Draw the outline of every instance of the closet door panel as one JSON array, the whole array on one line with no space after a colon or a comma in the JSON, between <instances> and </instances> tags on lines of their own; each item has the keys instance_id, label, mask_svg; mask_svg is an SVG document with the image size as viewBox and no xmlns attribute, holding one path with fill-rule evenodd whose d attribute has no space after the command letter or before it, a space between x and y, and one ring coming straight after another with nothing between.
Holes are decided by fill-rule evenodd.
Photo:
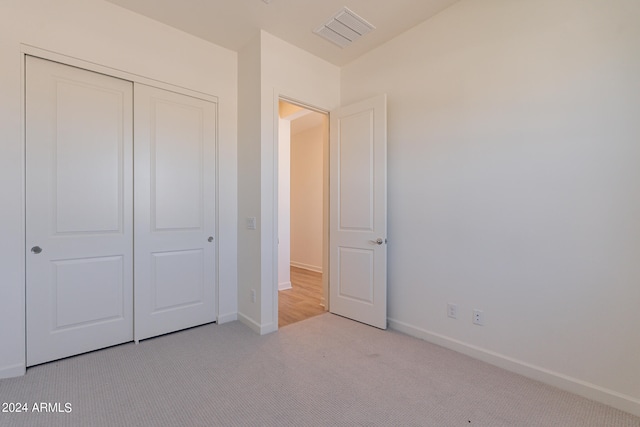
<instances>
[{"instance_id":1,"label":"closet door panel","mask_svg":"<svg viewBox=\"0 0 640 427\"><path fill-rule=\"evenodd\" d=\"M135 84L136 101L135 160L135 339L138 340L214 321L216 317L216 246L214 237L215 225L216 103L143 85Z\"/></svg>"},{"instance_id":2,"label":"closet door panel","mask_svg":"<svg viewBox=\"0 0 640 427\"><path fill-rule=\"evenodd\" d=\"M132 192L133 187L132 138L133 90L132 83L100 74L28 56L26 62L26 244L27 366L33 365L133 340L133 213Z\"/></svg>"}]
</instances>

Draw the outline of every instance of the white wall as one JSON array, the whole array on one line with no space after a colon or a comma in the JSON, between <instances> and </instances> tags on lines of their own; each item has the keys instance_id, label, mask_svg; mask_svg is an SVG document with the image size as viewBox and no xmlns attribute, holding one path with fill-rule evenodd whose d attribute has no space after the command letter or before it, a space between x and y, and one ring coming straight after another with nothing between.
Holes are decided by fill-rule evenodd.
<instances>
[{"instance_id":1,"label":"white wall","mask_svg":"<svg viewBox=\"0 0 640 427\"><path fill-rule=\"evenodd\" d=\"M330 110L339 105L340 91L340 72L339 68L261 30L259 37L239 53L239 126L239 171L240 177L239 194L239 217L241 222L249 214L256 216L259 224L258 237L248 238L241 225L239 235L239 318L261 334L277 330L277 191L276 187L277 169L277 144L278 96L285 96L322 109ZM260 136L256 138L253 130L256 102L259 107ZM256 303L251 302L251 289L256 289L258 294ZM255 82L255 72L261 73L259 84ZM254 154L260 159L256 166ZM259 268L259 278L253 271ZM243 81L250 83L251 87L246 87ZM249 177L242 176L246 172Z\"/></svg>"},{"instance_id":2,"label":"white wall","mask_svg":"<svg viewBox=\"0 0 640 427\"><path fill-rule=\"evenodd\" d=\"M261 35L262 47L261 55L262 75L261 101L262 157L261 170L262 220L263 224L275 224L275 186L274 174L276 173L275 150L277 145L276 132L278 96L283 95L324 110L330 110L339 106L340 90L340 72L339 68L269 34L263 31ZM277 274L273 257L277 251L275 229L263 227L261 231L262 270L261 283L262 302L261 311L261 325L268 325L265 330L275 330L278 318L277 307Z\"/></svg>"},{"instance_id":3,"label":"white wall","mask_svg":"<svg viewBox=\"0 0 640 427\"><path fill-rule=\"evenodd\" d=\"M238 315L239 319L259 332L260 307L261 303L260 284L261 261L260 254L260 231L263 225L260 215L260 181L261 143L260 128L261 106L260 102L261 74L261 41L259 35L254 40L242 49L238 55L238 213ZM246 219L250 217L257 218L256 230L247 229ZM253 291L256 295L255 303L250 299Z\"/></svg>"},{"instance_id":4,"label":"white wall","mask_svg":"<svg viewBox=\"0 0 640 427\"><path fill-rule=\"evenodd\" d=\"M219 281L219 316L223 321L235 318L237 311L237 268L236 264L237 194L236 146L237 130L237 54L100 0L4 0L1 7L0 20L0 169L0 237L0 336L0 377L23 374L25 365L24 296L24 223L22 108L22 68L21 43L201 92L217 96L219 100L219 229L217 238L220 250Z\"/></svg>"},{"instance_id":5,"label":"white wall","mask_svg":"<svg viewBox=\"0 0 640 427\"><path fill-rule=\"evenodd\" d=\"M291 265L322 273L322 263L323 199L323 150L324 126L318 126L291 135Z\"/></svg>"},{"instance_id":6,"label":"white wall","mask_svg":"<svg viewBox=\"0 0 640 427\"><path fill-rule=\"evenodd\" d=\"M388 93L389 213L389 315L393 327L577 392L640 415L640 325L638 316L640 291L640 69L640 2L633 0L464 0L342 69L342 99L344 104L384 92ZM473 308L484 309L486 326L471 325ZM447 318L445 308L448 302L459 304L459 319Z\"/></svg>"},{"instance_id":7,"label":"white wall","mask_svg":"<svg viewBox=\"0 0 640 427\"><path fill-rule=\"evenodd\" d=\"M284 290L292 288L290 271L291 253L291 187L290 183L291 169L291 121L280 118L279 121L278 144L278 290Z\"/></svg>"}]
</instances>

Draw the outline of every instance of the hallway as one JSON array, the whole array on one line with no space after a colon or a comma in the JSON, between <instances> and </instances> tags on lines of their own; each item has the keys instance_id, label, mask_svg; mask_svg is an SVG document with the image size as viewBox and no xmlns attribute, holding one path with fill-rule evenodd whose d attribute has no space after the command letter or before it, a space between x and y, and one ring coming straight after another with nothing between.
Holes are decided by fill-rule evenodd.
<instances>
[{"instance_id":1,"label":"hallway","mask_svg":"<svg viewBox=\"0 0 640 427\"><path fill-rule=\"evenodd\" d=\"M291 275L292 289L280 291L278 295L279 299L279 328L291 324L321 314L325 311L321 304L322 292L322 273L315 272L295 267L291 267Z\"/></svg>"}]
</instances>

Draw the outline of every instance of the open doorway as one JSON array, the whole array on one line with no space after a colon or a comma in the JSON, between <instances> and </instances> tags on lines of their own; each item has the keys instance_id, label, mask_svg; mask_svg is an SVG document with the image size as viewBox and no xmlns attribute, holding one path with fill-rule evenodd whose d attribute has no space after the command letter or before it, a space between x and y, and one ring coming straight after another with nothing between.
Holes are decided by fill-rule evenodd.
<instances>
[{"instance_id":1,"label":"open doorway","mask_svg":"<svg viewBox=\"0 0 640 427\"><path fill-rule=\"evenodd\" d=\"M323 313L327 307L325 283L328 272L323 271L326 239L326 227L325 208L327 175L328 115L285 100L279 100L278 153L278 322L280 327Z\"/></svg>"}]
</instances>

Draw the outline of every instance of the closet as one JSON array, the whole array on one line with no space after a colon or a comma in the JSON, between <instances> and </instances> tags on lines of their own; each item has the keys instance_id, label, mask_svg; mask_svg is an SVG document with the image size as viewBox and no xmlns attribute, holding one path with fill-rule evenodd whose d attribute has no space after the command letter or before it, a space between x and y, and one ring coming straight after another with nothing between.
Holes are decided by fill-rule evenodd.
<instances>
[{"instance_id":1,"label":"closet","mask_svg":"<svg viewBox=\"0 0 640 427\"><path fill-rule=\"evenodd\" d=\"M138 340L214 321L216 317L216 246L214 236L216 217L216 103L182 93L145 85L42 59L27 56L25 81L26 197L26 260L27 362L28 366L134 340Z\"/></svg>"}]
</instances>

